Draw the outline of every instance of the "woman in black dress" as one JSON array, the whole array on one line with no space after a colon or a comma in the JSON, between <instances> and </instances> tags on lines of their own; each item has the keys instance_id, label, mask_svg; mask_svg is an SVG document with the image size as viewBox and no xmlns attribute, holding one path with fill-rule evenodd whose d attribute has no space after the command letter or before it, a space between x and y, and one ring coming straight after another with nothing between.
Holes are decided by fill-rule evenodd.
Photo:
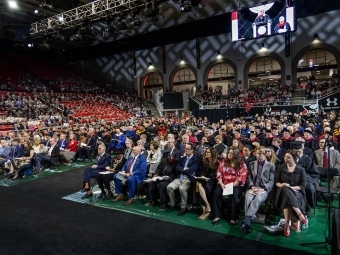
<instances>
[{"instance_id":1,"label":"woman in black dress","mask_svg":"<svg viewBox=\"0 0 340 255\"><path fill-rule=\"evenodd\" d=\"M293 151L289 151L284 155L284 160L286 164L279 167L276 176L276 185L278 189L276 193L275 205L280 211L283 210L285 219L284 236L290 236L290 231L289 222L292 215L298 218L302 224L305 224L307 221L303 213L306 208L306 201L305 188L307 177L305 170L301 167L296 164L297 154Z\"/></svg>"},{"instance_id":2,"label":"woman in black dress","mask_svg":"<svg viewBox=\"0 0 340 255\"><path fill-rule=\"evenodd\" d=\"M213 193L217 183L216 179L216 175L217 169L219 164L217 158L217 151L213 148L209 148L204 152L200 166L198 177L206 177L196 181L196 190L200 195L200 202L202 206L203 211L202 215L197 218L203 220L208 219L210 215L211 209L210 203L212 203Z\"/></svg>"}]
</instances>

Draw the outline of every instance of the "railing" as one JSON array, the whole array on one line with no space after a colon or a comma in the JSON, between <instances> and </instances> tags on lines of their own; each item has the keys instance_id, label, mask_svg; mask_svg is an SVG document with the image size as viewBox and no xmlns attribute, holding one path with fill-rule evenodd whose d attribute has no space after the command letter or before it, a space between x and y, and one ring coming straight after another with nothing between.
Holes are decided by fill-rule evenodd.
<instances>
[{"instance_id":1,"label":"railing","mask_svg":"<svg viewBox=\"0 0 340 255\"><path fill-rule=\"evenodd\" d=\"M163 93L154 93L153 96L153 100L154 104L160 115L160 116L164 116L163 111L164 110L163 107L162 103L159 100L159 98L156 98L163 95Z\"/></svg>"},{"instance_id":2,"label":"railing","mask_svg":"<svg viewBox=\"0 0 340 255\"><path fill-rule=\"evenodd\" d=\"M204 107L202 103L203 102L201 102L195 97L191 96L189 97L199 105L199 109L204 109Z\"/></svg>"}]
</instances>

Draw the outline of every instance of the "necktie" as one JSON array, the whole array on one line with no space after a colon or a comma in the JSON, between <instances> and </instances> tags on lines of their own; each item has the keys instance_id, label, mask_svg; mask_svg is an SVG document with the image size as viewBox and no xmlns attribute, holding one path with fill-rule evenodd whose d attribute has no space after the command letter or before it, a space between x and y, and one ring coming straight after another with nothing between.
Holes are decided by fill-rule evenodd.
<instances>
[{"instance_id":1,"label":"necktie","mask_svg":"<svg viewBox=\"0 0 340 255\"><path fill-rule=\"evenodd\" d=\"M126 171L126 173L130 173L132 166L136 158L135 156L132 161L130 163Z\"/></svg>"},{"instance_id":2,"label":"necktie","mask_svg":"<svg viewBox=\"0 0 340 255\"><path fill-rule=\"evenodd\" d=\"M100 161L101 157L101 155L98 155L97 162L98 163Z\"/></svg>"},{"instance_id":3,"label":"necktie","mask_svg":"<svg viewBox=\"0 0 340 255\"><path fill-rule=\"evenodd\" d=\"M328 167L328 157L327 152L324 152L323 155L323 167Z\"/></svg>"}]
</instances>

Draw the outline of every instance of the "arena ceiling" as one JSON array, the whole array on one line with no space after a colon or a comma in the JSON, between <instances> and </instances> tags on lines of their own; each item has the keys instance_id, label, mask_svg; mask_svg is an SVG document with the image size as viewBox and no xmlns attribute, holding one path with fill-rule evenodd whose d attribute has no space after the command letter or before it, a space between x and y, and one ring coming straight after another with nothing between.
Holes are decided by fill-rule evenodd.
<instances>
[{"instance_id":1,"label":"arena ceiling","mask_svg":"<svg viewBox=\"0 0 340 255\"><path fill-rule=\"evenodd\" d=\"M191 0L192 11L186 12L180 12L180 4L187 0L154 0L158 12L148 18L143 11L152 4L152 0L136 0L137 8L133 12L123 10L120 19L124 21L128 15L139 19L140 24L136 26L128 26L121 29L109 25L109 21L105 19L93 21L90 26L89 20L84 22L81 27L70 29L61 29L57 36L52 34L41 37L35 39L35 46L48 44L50 51L56 52L70 60L88 59L108 55L137 50L194 39L194 38L226 33L230 32L231 26L230 13L235 10L255 6L265 2L260 0ZM10 8L7 0L0 0L0 37L3 43L15 43L20 48L24 40L24 36L29 30L31 24L47 17L51 17L72 9L94 2L90 0L15 0L19 7L15 9ZM336 9L340 9L340 1L332 0L312 0L308 1L300 0L295 0L297 18L314 15ZM69 40L79 30L81 35L81 40ZM34 51L46 54L41 48ZM38 11L38 15L33 12L36 8ZM39 6L45 4L43 9ZM116 0L122 2L127 0ZM43 11L43 16L39 15Z\"/></svg>"}]
</instances>

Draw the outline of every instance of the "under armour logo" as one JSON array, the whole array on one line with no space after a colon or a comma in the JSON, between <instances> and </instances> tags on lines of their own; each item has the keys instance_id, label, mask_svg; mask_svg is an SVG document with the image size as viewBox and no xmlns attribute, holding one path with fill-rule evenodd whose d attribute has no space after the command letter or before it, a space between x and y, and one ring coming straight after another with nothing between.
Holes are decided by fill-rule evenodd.
<instances>
[{"instance_id":1,"label":"under armour logo","mask_svg":"<svg viewBox=\"0 0 340 255\"><path fill-rule=\"evenodd\" d=\"M338 105L337 102L337 98L333 98L335 99L332 101L329 99L331 98L327 98L327 106L330 106L331 103L333 103L335 107L336 106Z\"/></svg>"}]
</instances>

